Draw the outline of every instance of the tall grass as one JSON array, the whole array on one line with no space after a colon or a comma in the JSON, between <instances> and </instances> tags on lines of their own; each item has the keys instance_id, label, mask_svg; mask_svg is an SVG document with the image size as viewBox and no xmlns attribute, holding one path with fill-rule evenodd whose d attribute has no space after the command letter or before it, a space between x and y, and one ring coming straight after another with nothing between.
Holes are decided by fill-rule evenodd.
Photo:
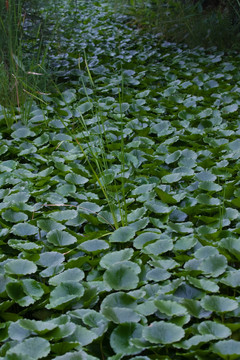
<instances>
[{"instance_id":1,"label":"tall grass","mask_svg":"<svg viewBox=\"0 0 240 360\"><path fill-rule=\"evenodd\" d=\"M41 33L41 28L42 24L40 23L34 35L31 46L37 48L37 51L31 52L28 46L28 42L24 36L24 26L25 20L32 14L27 14L24 7L27 3L22 0L0 0L0 76L1 80L0 85L0 104L5 110L5 119L7 127L12 125L16 111L19 113L21 108L22 121L27 123L27 118L31 104L34 99L41 100L41 94L44 93L47 85L47 79L46 72L42 71L44 66L45 59L48 48L42 46ZM31 5L35 5L31 0ZM30 10L34 12L33 8Z\"/></svg>"}]
</instances>

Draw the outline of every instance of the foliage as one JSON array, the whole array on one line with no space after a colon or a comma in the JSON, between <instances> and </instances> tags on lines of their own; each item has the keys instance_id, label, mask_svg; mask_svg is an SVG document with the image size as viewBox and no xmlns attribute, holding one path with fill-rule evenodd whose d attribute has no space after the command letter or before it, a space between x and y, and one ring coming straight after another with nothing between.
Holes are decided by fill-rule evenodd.
<instances>
[{"instance_id":1,"label":"foliage","mask_svg":"<svg viewBox=\"0 0 240 360\"><path fill-rule=\"evenodd\" d=\"M44 41L49 48L48 66L58 83L55 90L32 103L26 116L23 108L15 112L13 125L7 129L5 122L6 115L11 117L12 113L1 106L0 129L0 200L0 259L0 318L0 359L12 360L55 359L59 360L74 359L133 359L138 360L161 359L238 359L240 355L239 326L239 265L240 255L239 234L240 182L239 163L240 152L239 129L239 55L197 48L193 50L164 41L160 47L156 36L140 34L139 29L128 26L128 16L114 13L107 2L78 0L78 5L68 2L49 2L47 24L51 30L57 16L63 28ZM115 220L100 184L104 184L114 210ZM105 167L97 169L95 158L103 159ZM97 172L99 183L92 170Z\"/></svg>"},{"instance_id":2,"label":"foliage","mask_svg":"<svg viewBox=\"0 0 240 360\"><path fill-rule=\"evenodd\" d=\"M217 46L219 50L228 50L233 48L238 49L240 29L239 25L240 11L240 2L237 0L219 0L214 1L194 0L136 0L132 1L122 0L120 3L116 1L116 6L128 13L134 15L139 26L144 29L150 30L160 35L162 40L173 41L187 44L191 47L202 46L206 47Z\"/></svg>"}]
</instances>

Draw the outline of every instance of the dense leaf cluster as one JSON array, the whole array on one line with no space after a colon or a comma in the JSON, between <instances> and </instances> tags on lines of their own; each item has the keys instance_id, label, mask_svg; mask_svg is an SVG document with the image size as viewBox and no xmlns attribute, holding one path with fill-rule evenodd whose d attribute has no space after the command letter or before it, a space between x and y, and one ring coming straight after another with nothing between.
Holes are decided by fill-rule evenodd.
<instances>
[{"instance_id":1,"label":"dense leaf cluster","mask_svg":"<svg viewBox=\"0 0 240 360\"><path fill-rule=\"evenodd\" d=\"M212 53L200 48L193 51L166 42L158 45L155 37L139 35L139 31L128 26L126 17L115 15L104 1L78 1L75 10L70 3L59 3L58 14L64 25L53 43L49 58L59 82L60 96L58 92L43 96L44 103L33 103L28 114L22 108L10 130L5 128L6 109L1 108L0 221L0 296L1 338L0 359L12 360L55 359L59 360L130 359L140 360L159 359L238 359L240 355L239 331L240 299L239 295L240 225L239 159L240 155L239 124L239 57L225 57L223 53ZM48 16L54 21L54 12Z\"/></svg>"}]
</instances>

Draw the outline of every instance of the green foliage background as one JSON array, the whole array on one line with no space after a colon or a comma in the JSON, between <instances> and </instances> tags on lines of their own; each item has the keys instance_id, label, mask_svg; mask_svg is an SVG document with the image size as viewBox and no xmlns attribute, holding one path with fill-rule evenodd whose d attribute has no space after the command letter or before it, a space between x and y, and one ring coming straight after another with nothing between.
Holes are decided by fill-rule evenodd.
<instances>
[{"instance_id":1,"label":"green foliage background","mask_svg":"<svg viewBox=\"0 0 240 360\"><path fill-rule=\"evenodd\" d=\"M239 125L239 53L233 52L227 55L215 49L196 48L191 50L186 46L159 40L159 35L143 33L129 15L114 12L111 2L78 0L74 3L58 1L40 6L38 16L46 22L42 33L52 32L52 37L42 37L47 50L44 55L49 75L45 94L32 95L21 107L0 106L0 320L0 360L68 359L181 360L187 358L201 360L238 359L240 355L239 324L240 300L239 294L240 224L239 160L240 156ZM31 13L24 24L25 39L21 45L26 55L25 72L30 70L31 59L39 52L35 40L31 42L32 20ZM61 26L56 29L56 18Z\"/></svg>"}]
</instances>

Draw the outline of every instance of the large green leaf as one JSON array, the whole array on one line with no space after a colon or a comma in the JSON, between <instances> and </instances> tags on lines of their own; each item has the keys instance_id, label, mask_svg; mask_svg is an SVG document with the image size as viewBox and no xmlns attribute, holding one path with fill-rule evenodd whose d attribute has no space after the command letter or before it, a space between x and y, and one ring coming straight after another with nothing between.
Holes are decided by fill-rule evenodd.
<instances>
[{"instance_id":1,"label":"large green leaf","mask_svg":"<svg viewBox=\"0 0 240 360\"><path fill-rule=\"evenodd\" d=\"M61 283L51 292L50 297L50 302L46 307L49 309L59 309L61 310L67 307L73 302L75 302L81 298L84 293L84 289L83 285L79 284L78 282L72 281L66 281L68 282Z\"/></svg>"},{"instance_id":2,"label":"large green leaf","mask_svg":"<svg viewBox=\"0 0 240 360\"><path fill-rule=\"evenodd\" d=\"M130 355L134 354L138 354L142 350L137 347L132 345L131 343L131 339L141 337L142 333L142 326L138 324L130 323L120 325L116 328L115 328L110 337L110 342L111 346L115 352L117 354Z\"/></svg>"},{"instance_id":3,"label":"large green leaf","mask_svg":"<svg viewBox=\"0 0 240 360\"><path fill-rule=\"evenodd\" d=\"M28 356L34 359L40 359L47 356L49 354L50 350L50 343L46 340L42 338L38 337L33 337L35 338L31 338L27 339L13 347L8 351L8 354L18 354Z\"/></svg>"},{"instance_id":4,"label":"large green leaf","mask_svg":"<svg viewBox=\"0 0 240 360\"><path fill-rule=\"evenodd\" d=\"M34 273L37 271L37 267L34 262L28 260L20 259L11 260L6 264L4 268L7 273L18 275L25 275Z\"/></svg>"},{"instance_id":5,"label":"large green leaf","mask_svg":"<svg viewBox=\"0 0 240 360\"><path fill-rule=\"evenodd\" d=\"M159 344L171 344L180 340L184 335L184 330L180 327L174 324L165 322L163 321L158 321L160 322L155 322L151 323L148 327L144 327L143 331L143 335L146 339L152 343Z\"/></svg>"},{"instance_id":6,"label":"large green leaf","mask_svg":"<svg viewBox=\"0 0 240 360\"><path fill-rule=\"evenodd\" d=\"M112 289L117 290L130 290L136 288L138 284L139 280L138 275L136 274L140 273L140 269L138 265L135 263L128 261L121 261L123 262L119 262L112 265L105 271L104 276L104 280Z\"/></svg>"},{"instance_id":7,"label":"large green leaf","mask_svg":"<svg viewBox=\"0 0 240 360\"><path fill-rule=\"evenodd\" d=\"M67 232L61 230L57 230L57 229L49 232L47 235L48 242L54 245L55 246L66 246L74 244L77 240L76 237L73 236Z\"/></svg>"},{"instance_id":8,"label":"large green leaf","mask_svg":"<svg viewBox=\"0 0 240 360\"><path fill-rule=\"evenodd\" d=\"M133 238L135 234L135 230L130 226L124 226L126 227L122 227L114 231L114 233L109 237L109 241L111 242L124 243L129 241Z\"/></svg>"},{"instance_id":9,"label":"large green leaf","mask_svg":"<svg viewBox=\"0 0 240 360\"><path fill-rule=\"evenodd\" d=\"M202 300L201 303L202 307L206 310L222 313L232 311L238 308L238 302L235 300L228 298L229 297L217 296L214 295L210 296L206 295Z\"/></svg>"},{"instance_id":10,"label":"large green leaf","mask_svg":"<svg viewBox=\"0 0 240 360\"><path fill-rule=\"evenodd\" d=\"M34 235L38 233L38 227L35 226L28 223L20 223L18 224L17 224L12 227L12 231L14 234L22 237Z\"/></svg>"},{"instance_id":11,"label":"large green leaf","mask_svg":"<svg viewBox=\"0 0 240 360\"><path fill-rule=\"evenodd\" d=\"M224 359L230 359L230 360L234 359L238 359L240 354L240 342L235 340L223 340L211 345L211 351L219 356Z\"/></svg>"}]
</instances>

